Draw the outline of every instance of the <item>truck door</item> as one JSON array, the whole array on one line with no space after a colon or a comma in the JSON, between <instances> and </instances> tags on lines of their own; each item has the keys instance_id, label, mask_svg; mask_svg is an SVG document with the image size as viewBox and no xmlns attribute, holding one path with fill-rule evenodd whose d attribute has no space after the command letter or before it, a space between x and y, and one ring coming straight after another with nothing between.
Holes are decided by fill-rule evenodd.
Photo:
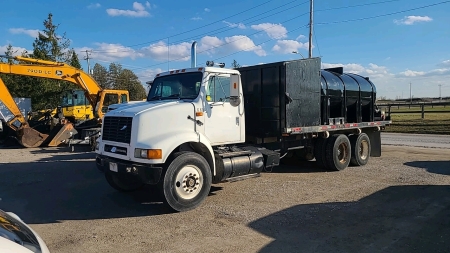
<instances>
[{"instance_id":1,"label":"truck door","mask_svg":"<svg viewBox=\"0 0 450 253\"><path fill-rule=\"evenodd\" d=\"M239 114L238 107L232 107L229 101L230 83L230 74L214 74L209 76L206 92L206 97L207 105L206 105L204 118L205 122L205 135L210 141L212 145L235 143L241 142L241 131L245 131L241 127L243 117Z\"/></svg>"}]
</instances>

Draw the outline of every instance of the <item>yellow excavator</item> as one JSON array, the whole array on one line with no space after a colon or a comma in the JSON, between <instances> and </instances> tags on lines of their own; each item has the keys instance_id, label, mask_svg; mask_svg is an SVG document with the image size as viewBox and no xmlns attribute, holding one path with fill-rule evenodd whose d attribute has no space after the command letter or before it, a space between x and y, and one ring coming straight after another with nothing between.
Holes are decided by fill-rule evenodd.
<instances>
[{"instance_id":1,"label":"yellow excavator","mask_svg":"<svg viewBox=\"0 0 450 253\"><path fill-rule=\"evenodd\" d=\"M65 120L60 122L61 129L57 132L49 135L38 132L29 126L24 117L18 109L11 95L1 79L0 80L0 99L13 114L13 118L6 124L18 133L19 141L24 147L37 147L42 145L53 146L57 146L65 142L77 132L75 124L81 119L91 122L83 126L77 125L79 127L90 128L97 127L101 124L101 120L111 104L124 103L129 101L129 92L125 90L102 89L92 77L86 73L65 63L16 56L11 58L20 63L0 63L0 73L11 74L67 81L77 85L81 90L84 95L80 93L66 93L66 97L62 98L67 102L62 104L62 113ZM75 100L79 97L85 97L89 103L90 107L86 107L85 102L81 103L84 108L88 108L91 112L79 108ZM82 139L87 136L81 136ZM89 116L93 113L93 117Z\"/></svg>"}]
</instances>

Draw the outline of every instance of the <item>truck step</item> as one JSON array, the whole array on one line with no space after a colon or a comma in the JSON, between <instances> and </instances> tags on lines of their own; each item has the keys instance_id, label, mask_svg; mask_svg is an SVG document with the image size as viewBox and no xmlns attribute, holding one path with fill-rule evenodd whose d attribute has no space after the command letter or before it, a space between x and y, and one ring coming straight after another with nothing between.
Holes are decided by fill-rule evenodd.
<instances>
[{"instance_id":1,"label":"truck step","mask_svg":"<svg viewBox=\"0 0 450 253\"><path fill-rule=\"evenodd\" d=\"M250 155L253 153L251 150L241 150L239 151L225 152L221 153L223 152L217 153L223 158L227 158L239 156Z\"/></svg>"},{"instance_id":2,"label":"truck step","mask_svg":"<svg viewBox=\"0 0 450 253\"><path fill-rule=\"evenodd\" d=\"M250 174L234 177L226 179L225 182L234 182L244 180L246 179L259 177L262 175L259 173L253 173L255 174Z\"/></svg>"}]
</instances>

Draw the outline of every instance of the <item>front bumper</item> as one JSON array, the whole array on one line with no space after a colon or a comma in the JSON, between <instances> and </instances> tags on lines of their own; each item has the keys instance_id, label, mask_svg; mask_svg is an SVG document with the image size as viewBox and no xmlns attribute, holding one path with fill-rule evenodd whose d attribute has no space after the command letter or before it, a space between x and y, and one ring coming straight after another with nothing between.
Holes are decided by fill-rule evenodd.
<instances>
[{"instance_id":1,"label":"front bumper","mask_svg":"<svg viewBox=\"0 0 450 253\"><path fill-rule=\"evenodd\" d=\"M115 173L133 175L137 176L143 183L148 184L156 184L158 183L162 173L162 165L152 165L132 162L118 159L109 157L102 155L97 154L96 158L96 162L97 168L101 171L105 173ZM114 164L114 169L117 168L117 171L111 171L111 163Z\"/></svg>"}]
</instances>

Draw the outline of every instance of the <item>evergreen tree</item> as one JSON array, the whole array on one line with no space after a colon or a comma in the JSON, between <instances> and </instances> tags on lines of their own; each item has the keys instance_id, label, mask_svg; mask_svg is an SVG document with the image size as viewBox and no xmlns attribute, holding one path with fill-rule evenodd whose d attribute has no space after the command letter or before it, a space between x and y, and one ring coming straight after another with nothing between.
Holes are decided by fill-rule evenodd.
<instances>
[{"instance_id":1,"label":"evergreen tree","mask_svg":"<svg viewBox=\"0 0 450 253\"><path fill-rule=\"evenodd\" d=\"M82 69L78 56L74 49L69 50L71 51L70 54L71 56L69 64L70 65L78 69Z\"/></svg>"},{"instance_id":2,"label":"evergreen tree","mask_svg":"<svg viewBox=\"0 0 450 253\"><path fill-rule=\"evenodd\" d=\"M57 32L59 25L55 25L53 22L53 16L50 12L47 19L43 21L44 26L44 30L39 33L33 44L33 58L53 61L68 62L70 55L67 51L70 45L70 40L67 39L65 33L62 35L58 35Z\"/></svg>"},{"instance_id":3,"label":"evergreen tree","mask_svg":"<svg viewBox=\"0 0 450 253\"><path fill-rule=\"evenodd\" d=\"M115 89L129 90L130 99L131 101L135 101L144 99L146 97L146 93L145 89L142 84L139 80L137 76L133 73L133 71L127 69L123 69L120 73L117 79L116 78Z\"/></svg>"},{"instance_id":4,"label":"evergreen tree","mask_svg":"<svg viewBox=\"0 0 450 253\"><path fill-rule=\"evenodd\" d=\"M239 68L242 66L235 60L233 60L232 65L231 63L232 68L237 69L235 68Z\"/></svg>"},{"instance_id":5,"label":"evergreen tree","mask_svg":"<svg viewBox=\"0 0 450 253\"><path fill-rule=\"evenodd\" d=\"M96 81L102 88L106 89L110 88L108 78L109 78L108 74L108 70L103 66L97 63L96 63L93 68L92 71L93 71L92 76Z\"/></svg>"}]
</instances>

